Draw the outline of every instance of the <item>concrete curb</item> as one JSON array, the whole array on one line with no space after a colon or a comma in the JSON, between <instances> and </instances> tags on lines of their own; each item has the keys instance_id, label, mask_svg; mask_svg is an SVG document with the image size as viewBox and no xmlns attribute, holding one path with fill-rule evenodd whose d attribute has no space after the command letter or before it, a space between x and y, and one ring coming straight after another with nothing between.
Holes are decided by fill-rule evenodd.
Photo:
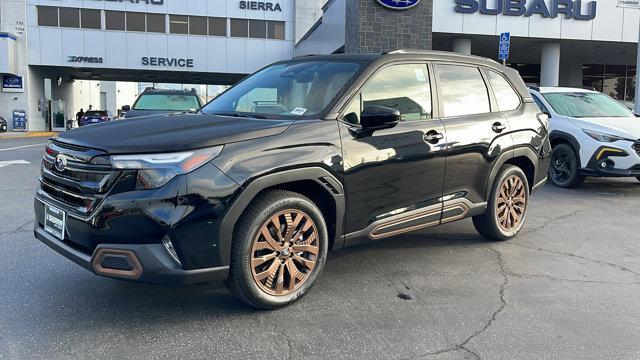
<instances>
[{"instance_id":1,"label":"concrete curb","mask_svg":"<svg viewBox=\"0 0 640 360\"><path fill-rule=\"evenodd\" d=\"M10 133L0 133L0 139L15 139L22 138L43 137L53 137L59 134L56 132L12 132Z\"/></svg>"}]
</instances>

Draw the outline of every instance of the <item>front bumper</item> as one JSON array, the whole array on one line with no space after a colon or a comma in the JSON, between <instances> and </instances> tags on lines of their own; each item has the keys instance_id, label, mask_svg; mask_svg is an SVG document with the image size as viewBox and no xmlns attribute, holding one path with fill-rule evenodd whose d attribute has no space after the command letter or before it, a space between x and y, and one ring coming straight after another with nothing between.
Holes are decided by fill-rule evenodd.
<instances>
[{"instance_id":1,"label":"front bumper","mask_svg":"<svg viewBox=\"0 0 640 360\"><path fill-rule=\"evenodd\" d=\"M634 149L635 144L631 142L621 142L612 146L600 146L594 153L590 159L586 167L579 169L582 175L594 177L640 177L640 150ZM605 166L608 162L611 166Z\"/></svg>"},{"instance_id":2,"label":"front bumper","mask_svg":"<svg viewBox=\"0 0 640 360\"><path fill-rule=\"evenodd\" d=\"M41 225L36 222L34 234L37 239L57 252L91 272L98 275L119 279L154 284L168 284L181 285L207 283L226 279L229 271L229 266L192 270L184 270L179 268L169 256L161 244L100 244L92 254L88 254L67 241L62 241L54 237L45 231ZM129 256L132 269L112 269L103 261L105 254L124 255Z\"/></svg>"}]
</instances>

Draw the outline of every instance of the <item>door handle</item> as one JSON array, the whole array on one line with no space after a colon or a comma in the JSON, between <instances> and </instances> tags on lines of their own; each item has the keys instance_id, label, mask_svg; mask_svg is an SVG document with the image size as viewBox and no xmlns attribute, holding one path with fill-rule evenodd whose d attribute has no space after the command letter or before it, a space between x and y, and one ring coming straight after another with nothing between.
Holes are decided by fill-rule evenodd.
<instances>
[{"instance_id":1,"label":"door handle","mask_svg":"<svg viewBox=\"0 0 640 360\"><path fill-rule=\"evenodd\" d=\"M499 122L497 122L492 125L492 130L497 133L502 133L507 127L501 123Z\"/></svg>"},{"instance_id":2,"label":"door handle","mask_svg":"<svg viewBox=\"0 0 640 360\"><path fill-rule=\"evenodd\" d=\"M437 131L432 130L425 134L424 138L425 142L432 144L436 144L441 141L440 140L444 139L444 135L442 133L438 133Z\"/></svg>"}]
</instances>

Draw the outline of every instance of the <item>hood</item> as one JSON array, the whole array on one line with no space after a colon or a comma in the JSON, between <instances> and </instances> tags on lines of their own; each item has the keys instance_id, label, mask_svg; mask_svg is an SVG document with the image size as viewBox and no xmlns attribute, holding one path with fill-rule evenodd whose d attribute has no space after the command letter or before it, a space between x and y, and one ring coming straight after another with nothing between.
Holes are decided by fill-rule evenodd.
<instances>
[{"instance_id":1,"label":"hood","mask_svg":"<svg viewBox=\"0 0 640 360\"><path fill-rule=\"evenodd\" d=\"M606 118L568 118L572 123L578 127L585 130L590 130L606 134L614 135L626 138L632 140L640 139L640 118L635 117L621 118L616 118L608 117Z\"/></svg>"},{"instance_id":2,"label":"hood","mask_svg":"<svg viewBox=\"0 0 640 360\"><path fill-rule=\"evenodd\" d=\"M101 123L68 131L60 134L55 140L70 144L104 151L111 154L157 153L185 151L280 134L290 126L294 121L253 119L200 114L176 114L154 116Z\"/></svg>"},{"instance_id":3,"label":"hood","mask_svg":"<svg viewBox=\"0 0 640 360\"><path fill-rule=\"evenodd\" d=\"M166 114L183 113L179 112L167 110L133 110L133 109L124 113L123 118L127 119L129 118L133 118L147 116L159 115Z\"/></svg>"}]
</instances>

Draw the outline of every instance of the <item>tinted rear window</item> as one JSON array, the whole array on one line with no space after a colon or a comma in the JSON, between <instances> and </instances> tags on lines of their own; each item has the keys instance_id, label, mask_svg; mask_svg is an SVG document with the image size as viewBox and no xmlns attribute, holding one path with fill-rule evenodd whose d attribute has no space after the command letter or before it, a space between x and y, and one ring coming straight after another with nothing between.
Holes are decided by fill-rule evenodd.
<instances>
[{"instance_id":1,"label":"tinted rear window","mask_svg":"<svg viewBox=\"0 0 640 360\"><path fill-rule=\"evenodd\" d=\"M106 111L87 111L85 114L85 116L89 117L96 116L105 116L107 115Z\"/></svg>"},{"instance_id":2,"label":"tinted rear window","mask_svg":"<svg viewBox=\"0 0 640 360\"><path fill-rule=\"evenodd\" d=\"M158 110L181 111L199 110L200 106L196 95L174 94L142 94L132 109L137 110Z\"/></svg>"}]
</instances>

